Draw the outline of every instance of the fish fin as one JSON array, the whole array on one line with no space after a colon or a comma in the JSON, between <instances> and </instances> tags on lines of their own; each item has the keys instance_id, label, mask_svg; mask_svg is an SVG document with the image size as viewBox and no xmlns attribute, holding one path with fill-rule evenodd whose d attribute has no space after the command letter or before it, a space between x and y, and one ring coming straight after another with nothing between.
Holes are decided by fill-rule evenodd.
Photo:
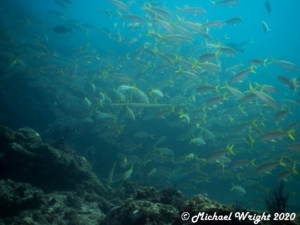
<instances>
[{"instance_id":1,"label":"fish fin","mask_svg":"<svg viewBox=\"0 0 300 225\"><path fill-rule=\"evenodd\" d=\"M233 191L234 190L236 186L235 186L233 182L232 185L231 191Z\"/></svg>"},{"instance_id":2,"label":"fish fin","mask_svg":"<svg viewBox=\"0 0 300 225\"><path fill-rule=\"evenodd\" d=\"M292 140L296 140L295 139L293 136L294 130L292 128L289 132L288 130L288 137L292 139Z\"/></svg>"},{"instance_id":3,"label":"fish fin","mask_svg":"<svg viewBox=\"0 0 300 225\"><path fill-rule=\"evenodd\" d=\"M215 57L219 62L219 53L220 49L218 49L215 53Z\"/></svg>"},{"instance_id":4,"label":"fish fin","mask_svg":"<svg viewBox=\"0 0 300 225\"><path fill-rule=\"evenodd\" d=\"M217 85L215 88L215 91L219 94L220 94L219 90L219 86L221 85ZM221 86L221 88L222 88L222 87Z\"/></svg>"},{"instance_id":5,"label":"fish fin","mask_svg":"<svg viewBox=\"0 0 300 225\"><path fill-rule=\"evenodd\" d=\"M286 163L283 162L284 157L282 156L279 161L279 165L284 166L286 166Z\"/></svg>"},{"instance_id":6,"label":"fish fin","mask_svg":"<svg viewBox=\"0 0 300 225\"><path fill-rule=\"evenodd\" d=\"M171 159L171 162L175 164L174 157L174 155Z\"/></svg>"},{"instance_id":7,"label":"fish fin","mask_svg":"<svg viewBox=\"0 0 300 225\"><path fill-rule=\"evenodd\" d=\"M270 55L271 60L272 61L267 64L271 64L277 61L271 56Z\"/></svg>"},{"instance_id":8,"label":"fish fin","mask_svg":"<svg viewBox=\"0 0 300 225\"><path fill-rule=\"evenodd\" d=\"M251 161L251 165L255 166L256 167L255 163L254 163L256 159L256 158L252 160Z\"/></svg>"},{"instance_id":9,"label":"fish fin","mask_svg":"<svg viewBox=\"0 0 300 225\"><path fill-rule=\"evenodd\" d=\"M234 144L230 146L225 147L228 149L228 150L230 154L235 155L237 154L233 151Z\"/></svg>"},{"instance_id":10,"label":"fish fin","mask_svg":"<svg viewBox=\"0 0 300 225\"><path fill-rule=\"evenodd\" d=\"M250 67L250 71L253 73L257 73L256 72L254 69L255 67L253 63Z\"/></svg>"},{"instance_id":11,"label":"fish fin","mask_svg":"<svg viewBox=\"0 0 300 225\"><path fill-rule=\"evenodd\" d=\"M267 67L267 63L268 59L267 57L264 61L263 59L263 63L264 67Z\"/></svg>"},{"instance_id":12,"label":"fish fin","mask_svg":"<svg viewBox=\"0 0 300 225\"><path fill-rule=\"evenodd\" d=\"M295 161L293 164L292 171L294 174L298 174L297 170L296 169L297 162Z\"/></svg>"}]
</instances>

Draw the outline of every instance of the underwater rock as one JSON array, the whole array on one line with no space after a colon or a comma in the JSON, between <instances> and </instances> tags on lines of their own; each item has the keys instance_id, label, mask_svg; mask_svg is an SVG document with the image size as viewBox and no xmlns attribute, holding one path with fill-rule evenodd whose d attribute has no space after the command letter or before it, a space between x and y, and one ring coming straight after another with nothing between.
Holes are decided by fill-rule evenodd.
<instances>
[{"instance_id":1,"label":"underwater rock","mask_svg":"<svg viewBox=\"0 0 300 225\"><path fill-rule=\"evenodd\" d=\"M16 131L15 132L6 127L0 127L0 141L1 145L0 154L0 179L10 179L19 182L24 182L29 183L33 186L41 189L46 193L54 191L63 191L94 192L103 197L107 191L107 188L103 185L92 171L91 165L89 163L84 157L78 155L71 149L66 147L62 149L57 149L47 144L43 144L39 134L30 128L23 128Z\"/></svg>"},{"instance_id":2,"label":"underwater rock","mask_svg":"<svg viewBox=\"0 0 300 225\"><path fill-rule=\"evenodd\" d=\"M104 225L112 225L110 224L119 225L165 225L172 224L173 220L178 212L178 210L170 205L167 205L159 203L153 203L149 201L141 200L135 200L130 198L125 201L123 205L118 207L112 208L106 215L106 219L99 224Z\"/></svg>"},{"instance_id":3,"label":"underwater rock","mask_svg":"<svg viewBox=\"0 0 300 225\"><path fill-rule=\"evenodd\" d=\"M112 194L105 197L108 199L113 203L116 205L121 205L122 203L122 199L133 198L131 199L138 200L144 200L149 201L155 203L159 203L171 205L179 210L185 202L185 199L182 193L178 190L174 188L167 188L160 190L156 190L155 188L151 187L143 187L139 186L135 183L128 180L127 180L123 182L123 183L119 188L115 190L111 190Z\"/></svg>"},{"instance_id":4,"label":"underwater rock","mask_svg":"<svg viewBox=\"0 0 300 225\"><path fill-rule=\"evenodd\" d=\"M121 187L114 191L112 195L106 197L112 202L116 205L106 214L106 218L100 225L117 224L124 225L128 224L132 225L153 224L159 224L163 225L168 224L172 224L179 210L184 203L184 197L181 192L174 188L167 188L159 191L151 187L139 187L136 183L129 181L124 181Z\"/></svg>"},{"instance_id":5,"label":"underwater rock","mask_svg":"<svg viewBox=\"0 0 300 225\"><path fill-rule=\"evenodd\" d=\"M45 195L41 190L33 187L29 184L25 183L21 183L15 182L11 180L3 181L5 180L0 180L0 217L2 218L14 216L24 210L29 209L35 209L39 207L46 202L44 201Z\"/></svg>"},{"instance_id":6,"label":"underwater rock","mask_svg":"<svg viewBox=\"0 0 300 225\"><path fill-rule=\"evenodd\" d=\"M92 225L98 225L100 221L104 219L105 215L101 210L98 203L102 201L91 201L91 199L96 200L93 196L88 194L84 197L80 197L74 192L55 192L46 194L40 189L33 187L29 184L11 181L12 180L0 181L0 224L24 224L33 225L37 224L50 225L56 224L65 225L69 225L74 224L83 225L87 224Z\"/></svg>"},{"instance_id":7,"label":"underwater rock","mask_svg":"<svg viewBox=\"0 0 300 225\"><path fill-rule=\"evenodd\" d=\"M150 201L155 203L159 203L171 205L176 208L180 209L184 203L185 200L183 194L178 190L174 188L166 188L160 191L158 191L151 187L141 187L137 192L134 197L134 199L139 200L141 199Z\"/></svg>"}]
</instances>

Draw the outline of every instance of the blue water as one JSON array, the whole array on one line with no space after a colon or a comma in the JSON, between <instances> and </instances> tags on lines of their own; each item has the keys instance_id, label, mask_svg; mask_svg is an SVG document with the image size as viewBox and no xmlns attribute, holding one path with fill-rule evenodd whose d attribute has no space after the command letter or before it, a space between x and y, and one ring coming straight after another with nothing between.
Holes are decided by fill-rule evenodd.
<instances>
[{"instance_id":1,"label":"blue water","mask_svg":"<svg viewBox=\"0 0 300 225\"><path fill-rule=\"evenodd\" d=\"M192 41L180 42L165 42L148 33L152 31L162 36L170 35L144 8L148 1L123 1L129 8L129 12L119 9L109 1L86 1L72 0L73 4L64 3L68 10L50 1L27 0L1 3L1 61L1 124L14 128L28 126L47 136L50 125L62 118L77 118L78 132L67 143L90 161L100 180L104 182L116 160L117 164L112 186L116 188L134 163L133 170L129 178L139 184L162 188L173 185L188 196L200 193L223 203L230 203L237 199L246 207L264 210L263 198L266 192L278 184L277 175L281 172L299 166L299 152L286 149L289 145L299 141L299 126L293 129L294 140L285 137L274 142L261 142L258 132L283 131L288 125L300 119L299 114L300 99L299 88L293 91L279 80L277 76L282 75L299 86L299 71L288 71L272 62L271 57L289 62L299 66L300 30L299 2L295 0L285 1L270 0L272 10L269 17L263 0L240 0L240 4L231 6L214 5L209 1L153 1L149 4L160 3L157 7L171 13L171 18L157 18L172 26L177 25L186 30L195 37ZM224 88L226 82L246 95L249 90L249 84L271 85L280 91L271 95L278 104L278 109L269 108L257 97L251 104L243 105ZM221 66L221 72L203 74L200 67L195 71L198 57L205 52L215 52L219 45L226 45L231 42L245 43L243 52L238 51L234 56L219 55L219 60L213 59L209 61ZM226 25L220 28L208 28L213 40L205 40L196 30L186 26L180 20L203 24L215 20L223 21L237 16L242 18L242 22L235 25ZM260 65L255 68L256 73L249 73L242 83L230 84L233 74L249 67L248 61L255 58L268 59L266 66ZM295 206L299 200L299 174L293 173L283 181L291 197L289 204ZM236 155L226 154L231 162L204 163L209 154L232 145ZM256 173L257 166L270 162L279 162L280 159L288 161L265 173ZM118 15L118 10L122 15L133 14L146 20L144 24L138 24L135 29L128 28L133 22ZM179 11L175 7L200 7L206 9L207 14L195 15ZM219 94L214 91L204 94L195 93L196 87L205 85L219 86ZM211 108L206 103L209 99L223 94L228 100ZM127 100L119 99L113 92L122 85L129 85L131 90L123 93ZM233 163L239 160L253 160L254 164L241 169L232 169ZM149 107L136 93L136 88L144 93L151 104L169 104L170 106ZM201 109L198 124L184 121L185 115L192 119L194 109ZM284 119L276 122L274 116L283 108L290 111ZM58 34L52 30L57 25L64 26L72 32ZM207 144L199 146L190 143L192 138L202 137ZM233 184L243 187L247 192L243 195L231 190ZM225 74L226 69L240 63L243 65L232 74ZM196 78L188 78L179 73L180 69L195 73ZM165 97L155 98L150 92L154 89L160 89ZM207 129L215 136L214 140L203 136L201 128ZM167 109L171 112L163 118L154 118L157 113ZM229 108L237 109L228 117L222 117L222 113ZM126 104L135 115L135 120L129 119ZM254 139L253 147L244 139L248 134ZM265 34L261 22L266 21L270 31ZM145 49L136 60L133 55L145 45ZM50 14L49 9L62 13L64 18ZM167 137L160 144L153 146L161 136ZM160 66L167 66L163 73L155 72ZM126 79L113 77L119 73L126 74ZM172 154L163 153L162 147L172 150ZM247 122L251 125L239 130L239 126ZM195 157L189 160L184 157L193 152ZM146 137L137 137L137 132L147 133ZM146 104L142 109L131 103ZM167 57L174 65L168 64L162 57ZM153 158L145 159L148 154L156 154ZM106 113L106 118L100 117L98 113ZM152 168L158 171L149 175ZM238 107L243 107L244 114ZM185 134L185 139L179 140Z\"/></svg>"}]
</instances>

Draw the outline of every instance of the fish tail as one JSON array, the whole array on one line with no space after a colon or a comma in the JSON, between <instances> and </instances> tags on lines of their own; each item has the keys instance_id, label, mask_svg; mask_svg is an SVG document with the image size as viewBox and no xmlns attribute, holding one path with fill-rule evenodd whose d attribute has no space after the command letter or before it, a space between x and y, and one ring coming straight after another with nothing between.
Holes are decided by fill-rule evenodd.
<instances>
[{"instance_id":1,"label":"fish tail","mask_svg":"<svg viewBox=\"0 0 300 225\"><path fill-rule=\"evenodd\" d=\"M233 191L234 190L236 186L235 186L233 182L232 185L231 191Z\"/></svg>"},{"instance_id":2,"label":"fish tail","mask_svg":"<svg viewBox=\"0 0 300 225\"><path fill-rule=\"evenodd\" d=\"M285 157L281 157L279 161L279 164L282 166L286 166L286 163L283 162L283 158Z\"/></svg>"},{"instance_id":3,"label":"fish tail","mask_svg":"<svg viewBox=\"0 0 300 225\"><path fill-rule=\"evenodd\" d=\"M219 86L221 85L217 85L215 88L215 91L219 94L220 94L219 90ZM222 86L221 88L223 88Z\"/></svg>"},{"instance_id":4,"label":"fish tail","mask_svg":"<svg viewBox=\"0 0 300 225\"><path fill-rule=\"evenodd\" d=\"M292 128L289 132L288 130L288 137L292 139L292 140L296 140L295 139L293 135L294 131Z\"/></svg>"},{"instance_id":5,"label":"fish tail","mask_svg":"<svg viewBox=\"0 0 300 225\"><path fill-rule=\"evenodd\" d=\"M175 105L172 105L171 107L171 111L174 112L175 110Z\"/></svg>"},{"instance_id":6,"label":"fish tail","mask_svg":"<svg viewBox=\"0 0 300 225\"><path fill-rule=\"evenodd\" d=\"M252 160L251 161L251 165L255 166L256 167L255 163L254 163L256 159L256 158Z\"/></svg>"},{"instance_id":7,"label":"fish tail","mask_svg":"<svg viewBox=\"0 0 300 225\"><path fill-rule=\"evenodd\" d=\"M174 157L174 155L171 159L171 162L175 164Z\"/></svg>"},{"instance_id":8,"label":"fish tail","mask_svg":"<svg viewBox=\"0 0 300 225\"><path fill-rule=\"evenodd\" d=\"M251 83L249 81L249 91L247 92L253 92L254 90L254 88L253 88Z\"/></svg>"},{"instance_id":9,"label":"fish tail","mask_svg":"<svg viewBox=\"0 0 300 225\"><path fill-rule=\"evenodd\" d=\"M180 23L181 21L182 23L183 19L177 15L177 18Z\"/></svg>"},{"instance_id":10,"label":"fish tail","mask_svg":"<svg viewBox=\"0 0 300 225\"><path fill-rule=\"evenodd\" d=\"M218 49L215 53L215 57L218 61L219 59L219 53L220 49Z\"/></svg>"},{"instance_id":11,"label":"fish tail","mask_svg":"<svg viewBox=\"0 0 300 225\"><path fill-rule=\"evenodd\" d=\"M194 64L193 62L192 68L201 68L200 65L199 61L195 59L194 60Z\"/></svg>"},{"instance_id":12,"label":"fish tail","mask_svg":"<svg viewBox=\"0 0 300 225\"><path fill-rule=\"evenodd\" d=\"M197 160L203 160L206 161L204 159L196 157L198 156L196 154L194 158Z\"/></svg>"},{"instance_id":13,"label":"fish tail","mask_svg":"<svg viewBox=\"0 0 300 225\"><path fill-rule=\"evenodd\" d=\"M223 99L226 100L228 100L227 95L228 97L227 90L223 95Z\"/></svg>"},{"instance_id":14,"label":"fish tail","mask_svg":"<svg viewBox=\"0 0 300 225\"><path fill-rule=\"evenodd\" d=\"M292 171L294 174L298 174L297 170L296 169L297 162L295 161L293 164Z\"/></svg>"},{"instance_id":15,"label":"fish tail","mask_svg":"<svg viewBox=\"0 0 300 225\"><path fill-rule=\"evenodd\" d=\"M249 116L248 115L244 110L242 107L242 106L239 105L238 108L245 116Z\"/></svg>"},{"instance_id":16,"label":"fish tail","mask_svg":"<svg viewBox=\"0 0 300 225\"><path fill-rule=\"evenodd\" d=\"M185 160L187 160L189 154L185 154ZM173 160L173 157L172 158Z\"/></svg>"},{"instance_id":17,"label":"fish tail","mask_svg":"<svg viewBox=\"0 0 300 225\"><path fill-rule=\"evenodd\" d=\"M222 89L230 87L229 86L227 82L228 81L225 81L225 85L222 87L220 88ZM218 86L219 86L219 85L218 84Z\"/></svg>"},{"instance_id":18,"label":"fish tail","mask_svg":"<svg viewBox=\"0 0 300 225\"><path fill-rule=\"evenodd\" d=\"M267 67L267 63L268 59L267 57L264 61L263 59L263 63L264 67Z\"/></svg>"},{"instance_id":19,"label":"fish tail","mask_svg":"<svg viewBox=\"0 0 300 225\"><path fill-rule=\"evenodd\" d=\"M267 64L271 64L275 62L276 60L271 56L270 55L271 60L272 61Z\"/></svg>"},{"instance_id":20,"label":"fish tail","mask_svg":"<svg viewBox=\"0 0 300 225\"><path fill-rule=\"evenodd\" d=\"M265 127L265 125L264 121L266 120L264 115L262 115L263 119L260 121L258 122L262 125L261 126ZM257 120L255 119L253 123L254 126L257 127L257 123L256 125Z\"/></svg>"},{"instance_id":21,"label":"fish tail","mask_svg":"<svg viewBox=\"0 0 300 225\"><path fill-rule=\"evenodd\" d=\"M233 151L233 149L234 145L230 145L232 146L227 146L227 148L230 154L235 155L237 154Z\"/></svg>"},{"instance_id":22,"label":"fish tail","mask_svg":"<svg viewBox=\"0 0 300 225\"><path fill-rule=\"evenodd\" d=\"M255 83L256 87L254 88L258 88L261 87L260 91L261 90L262 91L263 90L263 86L259 84L256 82Z\"/></svg>"},{"instance_id":23,"label":"fish tail","mask_svg":"<svg viewBox=\"0 0 300 225\"><path fill-rule=\"evenodd\" d=\"M143 10L149 10L151 5L149 3L145 4L140 8ZM148 4L148 7L147 5ZM150 6L149 7L149 5L150 5Z\"/></svg>"},{"instance_id":24,"label":"fish tail","mask_svg":"<svg viewBox=\"0 0 300 225\"><path fill-rule=\"evenodd\" d=\"M250 71L253 73L257 73L256 72L254 69L254 68L255 67L253 63L250 67Z\"/></svg>"}]
</instances>

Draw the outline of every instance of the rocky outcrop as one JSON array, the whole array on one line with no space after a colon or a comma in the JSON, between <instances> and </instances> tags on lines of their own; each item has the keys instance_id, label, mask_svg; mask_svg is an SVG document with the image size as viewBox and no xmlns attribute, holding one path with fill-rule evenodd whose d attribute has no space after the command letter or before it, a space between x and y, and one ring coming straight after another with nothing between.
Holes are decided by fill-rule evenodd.
<instances>
[{"instance_id":1,"label":"rocky outcrop","mask_svg":"<svg viewBox=\"0 0 300 225\"><path fill-rule=\"evenodd\" d=\"M39 134L30 128L23 128L16 131L15 132L6 127L0 127L0 141L1 145L0 154L0 179L10 179L14 181L30 183L33 186L42 189L45 193L56 191L75 191L80 192L83 190L89 192L94 192L103 197L107 191L106 187L102 184L93 172L89 163L85 158L77 154L71 149L66 146L59 149L55 148L48 144L43 143Z\"/></svg>"}]
</instances>

